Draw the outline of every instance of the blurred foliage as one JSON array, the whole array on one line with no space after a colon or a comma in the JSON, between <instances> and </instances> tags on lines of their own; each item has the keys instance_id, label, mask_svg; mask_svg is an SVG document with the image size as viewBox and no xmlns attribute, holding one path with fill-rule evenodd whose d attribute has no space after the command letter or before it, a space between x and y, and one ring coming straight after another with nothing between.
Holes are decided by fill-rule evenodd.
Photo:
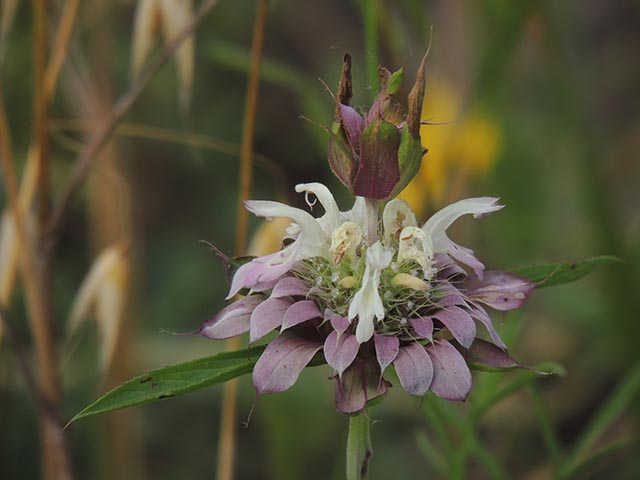
<instances>
[{"instance_id":1,"label":"blurred foliage","mask_svg":"<svg viewBox=\"0 0 640 480\"><path fill-rule=\"evenodd\" d=\"M270 6L259 100L255 149L284 173L288 193L298 181L321 181L331 186L343 207L349 205L348 193L328 172L324 132L300 116L325 124L330 121L334 102L324 84L336 88L344 50L354 54L354 85L371 87L366 73L373 61L394 69L404 64L411 79L434 26L428 69L426 102L447 100L436 79L456 97L450 118L432 118L455 126L425 126L425 173L439 162L454 175L424 177L425 215L439 207L427 189L442 189L442 200L480 195L500 196L507 209L480 222L457 224L451 238L465 237L490 267L509 269L544 262L565 262L609 253L623 260L578 283L535 293L522 317L494 315L513 356L531 365L551 359L567 367L566 377L536 380L524 373L503 375L476 373L473 397L461 406L427 396L422 403L393 388L383 403L371 411L374 452L371 478L571 478L638 478L638 351L640 305L634 298L640 284L640 215L639 205L640 73L640 10L636 1L462 1L292 2L279 0ZM178 106L178 81L173 63L163 68L128 115L125 122L168 130L166 141L116 134L119 168L131 189L131 268L128 375L220 352L224 343L166 334L193 330L222 306L227 287L218 259L199 240L209 241L231 253L236 211L238 160L230 154L240 141L247 69L255 2L221 1L196 34L194 80L189 111ZM343 478L347 421L333 409L333 386L326 366L306 370L292 391L260 399L249 427L238 432L237 477L258 479ZM127 460L142 465L135 478L207 478L214 472L221 389L214 388L140 408L129 421L140 433L140 443ZM130 83L134 2L82 2L70 49L76 62L85 63L113 100ZM35 411L6 342L0 348L0 478L38 478ZM16 159L23 168L31 136L32 98L30 5L20 2L12 29L3 44L2 81ZM62 332L76 291L92 265L91 224L103 221L76 202L55 260L55 319ZM83 130L64 130L63 120L77 119L88 129L96 125L78 113L83 94L73 82L68 61L50 113L54 191L58 192L74 158L73 144L84 140ZM71 417L108 388L96 368L100 338L89 330L71 357L62 351L66 417ZM76 423L68 431L79 478L112 478L103 455L110 416ZM257 165L253 197L273 200L283 195L282 178ZM377 7L378 59L364 46L364 3ZM20 338L29 340L22 295L18 289L9 308ZM239 415L248 415L254 395L248 376L240 381ZM499 148L488 146L487 134L465 135L469 119L490 125ZM225 143L211 149L187 138L195 133ZM82 200L112 177L96 173ZM367 105L369 91L358 87L354 105ZM483 168L472 168L473 153L484 155ZM117 219L122 199L114 195L111 207ZM50 18L57 18L61 2L51 2ZM290 196L292 204L304 206L301 196ZM499 404L487 398L505 393Z\"/></svg>"}]
</instances>

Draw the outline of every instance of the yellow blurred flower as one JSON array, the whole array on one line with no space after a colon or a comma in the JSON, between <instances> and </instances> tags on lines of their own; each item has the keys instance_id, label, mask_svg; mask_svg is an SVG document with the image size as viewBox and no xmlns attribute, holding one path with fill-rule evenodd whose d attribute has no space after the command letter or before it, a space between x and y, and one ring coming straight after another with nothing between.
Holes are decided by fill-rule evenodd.
<instances>
[{"instance_id":1,"label":"yellow blurred flower","mask_svg":"<svg viewBox=\"0 0 640 480\"><path fill-rule=\"evenodd\" d=\"M445 203L445 195L456 177L457 187L462 187L459 183L468 175L478 175L486 173L493 165L501 147L502 133L497 124L479 110L472 110L468 112L462 112L462 97L446 83L433 79L428 86L425 96L422 112L422 120L437 123L453 122L445 125L422 125L421 130L422 145L429 150L417 175L398 197L406 200L419 217L425 217L428 204L436 208Z\"/></svg>"},{"instance_id":2,"label":"yellow blurred flower","mask_svg":"<svg viewBox=\"0 0 640 480\"><path fill-rule=\"evenodd\" d=\"M248 249L248 254L252 256L262 256L282 250L282 240L286 235L286 230L292 222L289 218L279 217L269 221L263 221L258 228L253 236Z\"/></svg>"}]
</instances>

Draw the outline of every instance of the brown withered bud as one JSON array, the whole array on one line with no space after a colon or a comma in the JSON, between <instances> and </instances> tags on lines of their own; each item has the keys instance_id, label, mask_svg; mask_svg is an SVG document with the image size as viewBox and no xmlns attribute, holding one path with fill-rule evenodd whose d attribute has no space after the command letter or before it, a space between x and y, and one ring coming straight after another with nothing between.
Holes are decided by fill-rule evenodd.
<instances>
[{"instance_id":1,"label":"brown withered bud","mask_svg":"<svg viewBox=\"0 0 640 480\"><path fill-rule=\"evenodd\" d=\"M416 81L409 94L408 99L408 112L406 121L408 129L412 136L416 139L420 139L420 124L421 114L425 90L425 66L427 57L429 53L428 50L421 62L416 75Z\"/></svg>"},{"instance_id":2,"label":"brown withered bud","mask_svg":"<svg viewBox=\"0 0 640 480\"><path fill-rule=\"evenodd\" d=\"M338 88L337 96L337 100L338 104L348 105L353 95L352 88L352 84L351 69L352 61L350 53L345 53L343 60L343 64L341 76Z\"/></svg>"}]
</instances>

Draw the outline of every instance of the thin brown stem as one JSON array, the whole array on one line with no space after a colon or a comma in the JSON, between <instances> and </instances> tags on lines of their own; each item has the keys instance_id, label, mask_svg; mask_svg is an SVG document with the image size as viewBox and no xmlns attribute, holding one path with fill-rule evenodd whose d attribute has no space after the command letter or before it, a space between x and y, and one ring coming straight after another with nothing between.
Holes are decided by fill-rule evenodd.
<instances>
[{"instance_id":1,"label":"thin brown stem","mask_svg":"<svg viewBox=\"0 0 640 480\"><path fill-rule=\"evenodd\" d=\"M28 389L31 393L41 411L46 412L48 417L58 425L58 430L62 430L63 423L61 421L56 410L51 404L41 391L35 376L29 364L26 350L20 341L13 327L13 325L8 314L2 305L0 305L0 322L4 330L7 341L16 358L20 371Z\"/></svg>"},{"instance_id":2,"label":"thin brown stem","mask_svg":"<svg viewBox=\"0 0 640 480\"><path fill-rule=\"evenodd\" d=\"M192 19L183 29L152 62L148 63L144 71L136 78L128 89L123 93L103 120L100 127L93 133L75 162L73 170L65 186L50 223L48 248L54 248L59 239L60 233L71 203L84 181L92 164L113 133L116 127L163 65L169 60L180 46L202 22L210 12L217 4L219 0L205 0Z\"/></svg>"},{"instance_id":3,"label":"thin brown stem","mask_svg":"<svg viewBox=\"0 0 640 480\"><path fill-rule=\"evenodd\" d=\"M66 56L69 42L77 14L79 4L79 0L67 0L65 4L64 8L51 52L52 56L47 66L44 82L44 92L46 99L50 101L53 97L56 87L60 72Z\"/></svg>"},{"instance_id":4,"label":"thin brown stem","mask_svg":"<svg viewBox=\"0 0 640 480\"><path fill-rule=\"evenodd\" d=\"M33 44L34 82L33 86L34 96L34 121L35 139L37 151L37 177L39 196L39 216L41 225L45 225L48 220L50 206L49 199L49 168L47 156L47 102L44 89L44 81L47 45L45 15L45 0L33 0Z\"/></svg>"},{"instance_id":5,"label":"thin brown stem","mask_svg":"<svg viewBox=\"0 0 640 480\"><path fill-rule=\"evenodd\" d=\"M6 119L3 96L0 94L0 153L4 173L3 177L11 211L15 221L18 238L24 249L20 258L21 273L24 283L30 330L33 336L35 346L39 389L49 404L56 408L59 396L56 365L56 355L52 337L48 329L45 296L37 264L33 240L28 232L26 218L18 200L18 188L11 148L9 131ZM50 449L51 455L56 461L57 479L72 479L70 462L64 436L51 416L45 411L40 411L43 424L42 437L43 448Z\"/></svg>"},{"instance_id":6,"label":"thin brown stem","mask_svg":"<svg viewBox=\"0 0 640 480\"><path fill-rule=\"evenodd\" d=\"M235 254L242 255L246 247L247 237L248 215L243 203L249 199L251 190L254 137L258 94L260 68L268 6L268 0L260 0L258 4L253 36L250 70L249 70L243 128L243 137L240 162L239 193L237 211ZM224 387L221 414L222 419L219 442L217 480L231 480L234 475L235 440L236 434L236 404L237 384L234 380L226 383ZM228 350L235 350L240 346L238 337L228 340L227 346Z\"/></svg>"},{"instance_id":7,"label":"thin brown stem","mask_svg":"<svg viewBox=\"0 0 640 480\"><path fill-rule=\"evenodd\" d=\"M35 294L38 298L39 310L34 320L37 322L44 351L37 358L43 393L55 412L61 401L58 365L53 329L52 281L50 255L44 247L44 234L50 217L50 167L48 155L48 132L47 127L48 105L44 84L47 54L46 0L32 0L33 74L34 141L36 156L36 176L38 207L38 219L36 233L33 239L32 249L37 288ZM72 478L68 451L64 442L53 442L49 439L57 434L56 422L45 414L42 426L41 467L44 477L48 479Z\"/></svg>"},{"instance_id":8,"label":"thin brown stem","mask_svg":"<svg viewBox=\"0 0 640 480\"><path fill-rule=\"evenodd\" d=\"M177 131L149 125L121 122L116 129L115 135L132 138L143 139L189 146L218 152L233 156L239 157L241 153L241 145L210 136L196 133ZM75 152L79 152L82 147L82 143L66 135L61 131L75 131L84 132L95 129L95 125L90 122L74 120L56 120L50 123L53 138L65 147L71 149ZM260 167L272 177L276 183L278 198L286 199L287 195L286 188L287 176L283 168L272 159L264 155L254 152L253 161L256 167Z\"/></svg>"}]
</instances>

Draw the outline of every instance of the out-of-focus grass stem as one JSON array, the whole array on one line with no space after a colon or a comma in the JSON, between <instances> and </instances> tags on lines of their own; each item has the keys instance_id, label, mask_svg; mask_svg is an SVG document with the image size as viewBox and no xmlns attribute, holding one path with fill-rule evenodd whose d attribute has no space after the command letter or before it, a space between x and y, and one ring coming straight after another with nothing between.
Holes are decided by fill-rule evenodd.
<instances>
[{"instance_id":1,"label":"out-of-focus grass stem","mask_svg":"<svg viewBox=\"0 0 640 480\"><path fill-rule=\"evenodd\" d=\"M51 52L51 56L45 73L44 84L44 93L46 98L50 101L54 95L58 78L67 52L67 49L77 14L79 4L79 0L67 0L65 4L64 8Z\"/></svg>"},{"instance_id":2,"label":"out-of-focus grass stem","mask_svg":"<svg viewBox=\"0 0 640 480\"><path fill-rule=\"evenodd\" d=\"M180 46L202 22L210 12L217 4L219 0L204 0L190 22L174 38L145 69L141 74L120 97L116 102L97 130L93 134L77 158L72 171L63 190L58 204L53 214L49 227L49 248L54 248L60 237L61 230L67 214L69 206L79 190L97 156L108 142L116 127L160 69L174 54Z\"/></svg>"},{"instance_id":3,"label":"out-of-focus grass stem","mask_svg":"<svg viewBox=\"0 0 640 480\"><path fill-rule=\"evenodd\" d=\"M268 0L260 0L258 4L253 36L251 59L248 80L244 119L240 165L239 192L238 198L235 249L235 255L243 255L247 243L248 213L244 206L244 201L249 199L252 181L253 148L258 94L260 68L268 6ZM231 480L234 475L234 468L236 425L236 408L237 382L233 380L225 383L223 394L223 400L221 412L221 425L219 441L217 473L217 480ZM234 337L227 342L227 349L232 350L239 348L239 337Z\"/></svg>"},{"instance_id":4,"label":"out-of-focus grass stem","mask_svg":"<svg viewBox=\"0 0 640 480\"><path fill-rule=\"evenodd\" d=\"M239 157L241 153L241 145L207 135L179 131L148 125L122 122L116 129L115 135L131 138L149 140L166 143L171 143L218 152L232 156ZM71 131L84 132L97 128L94 124L82 121L72 120L57 120L49 124L53 131L52 136L63 146L77 152L81 150L82 144L64 133L63 131ZM281 166L272 159L254 151L253 162L267 172L275 181L279 199L287 199L287 176Z\"/></svg>"},{"instance_id":5,"label":"out-of-focus grass stem","mask_svg":"<svg viewBox=\"0 0 640 480\"><path fill-rule=\"evenodd\" d=\"M0 156L2 160L3 176L9 204L14 219L19 240L23 247L23 252L20 258L20 265L26 299L30 329L34 340L38 370L38 378L37 383L40 393L47 403L55 408L58 394L55 365L55 349L47 325L44 298L33 241L27 230L27 224L24 213L19 204L17 179L13 159L3 97L0 94ZM49 410L41 408L39 413L42 423L41 441L43 450L48 452L43 459L56 459L57 470L45 470L47 478L71 479L72 475L68 453L65 444L65 438L53 416Z\"/></svg>"},{"instance_id":6,"label":"out-of-focus grass stem","mask_svg":"<svg viewBox=\"0 0 640 480\"><path fill-rule=\"evenodd\" d=\"M367 81L371 89L370 94L372 100L375 95L378 82L378 65L379 61L378 46L378 0L363 0L364 45L365 47L365 64Z\"/></svg>"},{"instance_id":7,"label":"out-of-focus grass stem","mask_svg":"<svg viewBox=\"0 0 640 480\"><path fill-rule=\"evenodd\" d=\"M37 303L37 312L30 312L31 324L37 351L37 364L42 392L54 412L58 412L61 396L58 361L53 332L53 313L50 251L46 248L45 235L51 211L50 170L48 151L48 132L47 127L48 103L45 91L45 75L47 56L46 0L32 0L33 65L34 137L36 152L36 177L38 205L38 226L36 234L31 243L24 251L25 258L31 258L30 265L24 270L33 270L35 290L33 294ZM41 469L45 479L69 479L73 477L69 451L62 435L57 441L50 441L51 437L58 435L60 426L45 411L40 415L44 420L41 426ZM24 231L25 236L29 233Z\"/></svg>"}]
</instances>

